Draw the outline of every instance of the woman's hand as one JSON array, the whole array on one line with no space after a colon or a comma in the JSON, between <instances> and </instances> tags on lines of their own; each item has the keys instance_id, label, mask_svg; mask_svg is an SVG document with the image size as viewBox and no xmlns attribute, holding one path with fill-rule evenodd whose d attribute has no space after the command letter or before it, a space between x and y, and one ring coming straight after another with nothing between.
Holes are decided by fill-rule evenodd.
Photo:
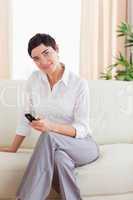
<instances>
[{"instance_id":1,"label":"woman's hand","mask_svg":"<svg viewBox=\"0 0 133 200\"><path fill-rule=\"evenodd\" d=\"M6 152L15 153L15 151L14 151L10 148L8 148L0 147L0 152Z\"/></svg>"},{"instance_id":2,"label":"woman's hand","mask_svg":"<svg viewBox=\"0 0 133 200\"><path fill-rule=\"evenodd\" d=\"M37 130L37 131L44 132L51 131L51 122L49 120L45 119L37 119L39 120L34 120L30 123L31 127Z\"/></svg>"}]
</instances>

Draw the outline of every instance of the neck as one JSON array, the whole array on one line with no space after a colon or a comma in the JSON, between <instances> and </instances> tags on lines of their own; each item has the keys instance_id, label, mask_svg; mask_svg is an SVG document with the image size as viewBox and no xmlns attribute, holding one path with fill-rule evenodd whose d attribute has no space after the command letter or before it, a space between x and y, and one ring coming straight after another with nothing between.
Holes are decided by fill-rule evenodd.
<instances>
[{"instance_id":1,"label":"neck","mask_svg":"<svg viewBox=\"0 0 133 200\"><path fill-rule=\"evenodd\" d=\"M54 72L50 73L47 74L48 79L51 85L54 85L62 76L63 71L64 71L61 63L59 63L59 64L56 68Z\"/></svg>"}]
</instances>

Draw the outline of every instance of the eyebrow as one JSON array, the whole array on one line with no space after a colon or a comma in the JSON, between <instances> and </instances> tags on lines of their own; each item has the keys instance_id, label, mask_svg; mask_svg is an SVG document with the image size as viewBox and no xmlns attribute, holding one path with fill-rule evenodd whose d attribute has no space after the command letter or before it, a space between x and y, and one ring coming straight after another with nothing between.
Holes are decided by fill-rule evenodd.
<instances>
[{"instance_id":1,"label":"eyebrow","mask_svg":"<svg viewBox=\"0 0 133 200\"><path fill-rule=\"evenodd\" d=\"M40 53L42 54L46 52L47 50L48 52L48 48L44 50ZM31 57L34 59L38 58L38 56L33 56L35 57Z\"/></svg>"},{"instance_id":2,"label":"eyebrow","mask_svg":"<svg viewBox=\"0 0 133 200\"><path fill-rule=\"evenodd\" d=\"M41 54L45 53L48 49L49 48L45 49L45 50L41 52Z\"/></svg>"}]
</instances>

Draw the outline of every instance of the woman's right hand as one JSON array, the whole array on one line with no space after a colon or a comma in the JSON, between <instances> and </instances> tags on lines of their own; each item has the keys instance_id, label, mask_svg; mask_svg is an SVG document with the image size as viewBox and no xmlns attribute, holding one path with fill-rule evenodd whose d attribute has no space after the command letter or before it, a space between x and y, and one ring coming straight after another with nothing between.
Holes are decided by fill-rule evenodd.
<instances>
[{"instance_id":1,"label":"woman's right hand","mask_svg":"<svg viewBox=\"0 0 133 200\"><path fill-rule=\"evenodd\" d=\"M9 148L0 147L0 152L9 152L14 153L16 152L11 149Z\"/></svg>"},{"instance_id":2,"label":"woman's right hand","mask_svg":"<svg viewBox=\"0 0 133 200\"><path fill-rule=\"evenodd\" d=\"M0 147L0 152L7 152L16 153L19 148L25 137L25 136L20 135L16 135L11 146L6 148L7 147Z\"/></svg>"}]
</instances>

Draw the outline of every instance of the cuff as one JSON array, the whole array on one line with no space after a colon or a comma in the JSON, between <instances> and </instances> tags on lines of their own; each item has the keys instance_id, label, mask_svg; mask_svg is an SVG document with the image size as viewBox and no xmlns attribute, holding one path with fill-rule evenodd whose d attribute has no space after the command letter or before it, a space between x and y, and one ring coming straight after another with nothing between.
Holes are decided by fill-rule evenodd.
<instances>
[{"instance_id":1,"label":"cuff","mask_svg":"<svg viewBox=\"0 0 133 200\"><path fill-rule=\"evenodd\" d=\"M76 135L75 138L85 138L88 134L88 132L85 127L77 123L73 123L72 126L73 127L74 127L76 131Z\"/></svg>"},{"instance_id":2,"label":"cuff","mask_svg":"<svg viewBox=\"0 0 133 200\"><path fill-rule=\"evenodd\" d=\"M28 136L31 134L31 129L28 128L23 126L24 127L19 127L16 129L16 133L17 135Z\"/></svg>"}]
</instances>

